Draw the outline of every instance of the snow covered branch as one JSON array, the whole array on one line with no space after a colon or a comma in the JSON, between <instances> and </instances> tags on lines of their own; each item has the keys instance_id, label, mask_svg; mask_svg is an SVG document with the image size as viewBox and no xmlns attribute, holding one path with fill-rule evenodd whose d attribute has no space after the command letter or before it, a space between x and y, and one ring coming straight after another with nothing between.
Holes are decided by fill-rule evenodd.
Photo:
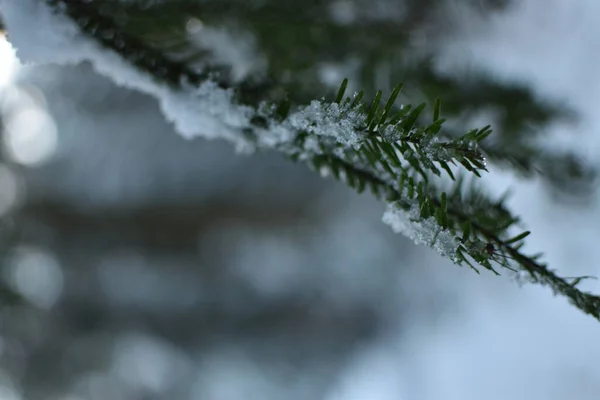
<instances>
[{"instance_id":1,"label":"snow covered branch","mask_svg":"<svg viewBox=\"0 0 600 400\"><path fill-rule=\"evenodd\" d=\"M388 205L383 219L394 231L407 236L417 243L433 247L443 256L459 264L478 265L497 273L492 262L510 271L517 271L531 281L548 286L555 292L567 297L576 307L600 320L600 297L580 291L575 285L580 281L560 277L538 260L540 256L526 256L520 249L528 232L513 234L519 220L504 205L503 199L493 200L474 184L466 185L486 172L486 162L479 145L491 132L489 127L471 130L458 138L444 132L439 103L435 103L429 124L424 120L426 106L396 105L401 86L397 86L384 103L380 91L368 102L363 91L346 96L347 80L343 83L334 99L314 100L308 104L292 104L288 96L270 96L278 87L273 81L232 83L223 67L207 65L195 69L152 48L122 30L109 13L93 1L41 0L0 0L10 38L23 61L61 63L92 62L96 69L122 85L147 93L159 100L163 114L185 138L227 139L240 151L263 149L281 152L293 160L304 162L323 174L330 174L360 192L368 188ZM31 21L35 21L36 29L30 29Z\"/></svg>"}]
</instances>

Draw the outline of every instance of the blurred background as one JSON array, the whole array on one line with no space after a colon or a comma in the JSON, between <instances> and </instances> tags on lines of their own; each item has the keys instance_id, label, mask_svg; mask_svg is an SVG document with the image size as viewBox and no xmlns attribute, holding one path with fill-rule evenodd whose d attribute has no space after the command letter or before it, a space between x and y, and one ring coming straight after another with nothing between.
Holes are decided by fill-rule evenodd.
<instances>
[{"instance_id":1,"label":"blurred background","mask_svg":"<svg viewBox=\"0 0 600 400\"><path fill-rule=\"evenodd\" d=\"M380 222L384 205L272 153L237 154L228 142L183 139L163 117L156 98L118 86L95 72L92 65L22 65L5 36L0 39L0 115L1 121L0 196L0 400L305 399L345 400L596 399L600 397L600 324L545 289L454 266L429 249L418 247ZM399 81L405 82L404 101L416 102L441 97L450 128L458 133L491 123L496 133L488 148L492 172L483 179L490 194L499 195L511 187L510 205L532 231L527 249L544 252L551 267L566 275L600 275L600 205L596 175L600 153L600 85L597 41L600 35L600 3L594 0L378 0L170 1L106 1L104 13L120 16L123 27L165 53L181 55L181 46L188 50L184 61L193 67L197 53L229 68L231 81L268 76L288 86L299 103L335 90L345 76L356 89L389 91ZM582 287L600 294L598 281L586 281Z\"/></svg>"}]
</instances>

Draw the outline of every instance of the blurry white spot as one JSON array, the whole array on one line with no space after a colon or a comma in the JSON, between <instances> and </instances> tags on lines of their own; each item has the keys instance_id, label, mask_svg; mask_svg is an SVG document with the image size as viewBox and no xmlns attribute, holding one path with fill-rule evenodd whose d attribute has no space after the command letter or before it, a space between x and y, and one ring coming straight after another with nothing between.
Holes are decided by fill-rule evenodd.
<instances>
[{"instance_id":1,"label":"blurry white spot","mask_svg":"<svg viewBox=\"0 0 600 400\"><path fill-rule=\"evenodd\" d=\"M118 340L113 353L113 372L124 382L136 388L149 389L157 393L167 390L183 372L192 367L186 364L186 360L182 353L168 344L149 336L134 334L130 334Z\"/></svg>"},{"instance_id":2,"label":"blurry white spot","mask_svg":"<svg viewBox=\"0 0 600 400\"><path fill-rule=\"evenodd\" d=\"M0 35L0 89L6 86L11 82L14 75L19 66L19 62L15 55L15 51L11 45L6 39L4 35Z\"/></svg>"},{"instance_id":3,"label":"blurry white spot","mask_svg":"<svg viewBox=\"0 0 600 400\"><path fill-rule=\"evenodd\" d=\"M9 168L4 165L0 164L0 217L10 211L15 206L19 199L20 195L20 187L16 176Z\"/></svg>"},{"instance_id":4,"label":"blurry white spot","mask_svg":"<svg viewBox=\"0 0 600 400\"><path fill-rule=\"evenodd\" d=\"M345 77L344 72L338 65L328 64L323 64L319 69L320 80L325 84L334 87L339 86L342 81Z\"/></svg>"},{"instance_id":5,"label":"blurry white spot","mask_svg":"<svg viewBox=\"0 0 600 400\"><path fill-rule=\"evenodd\" d=\"M13 287L23 296L37 306L44 308L48 308L52 307L59 297L63 288L63 275L60 267L56 259L49 253L43 250L31 247L22 247L15 250L9 260L9 280Z\"/></svg>"},{"instance_id":6,"label":"blurry white spot","mask_svg":"<svg viewBox=\"0 0 600 400\"><path fill-rule=\"evenodd\" d=\"M331 4L330 9L331 16L333 21L341 25L345 25L353 23L356 19L357 16L355 4L349 1L338 1Z\"/></svg>"},{"instance_id":7,"label":"blurry white spot","mask_svg":"<svg viewBox=\"0 0 600 400\"><path fill-rule=\"evenodd\" d=\"M333 89L337 90L345 77L349 79L349 85L347 89L347 94L351 93L357 89L353 83L356 79L357 73L360 66L360 61L356 59L349 59L341 63L321 63L318 67L318 73L321 82Z\"/></svg>"},{"instance_id":8,"label":"blurry white spot","mask_svg":"<svg viewBox=\"0 0 600 400\"><path fill-rule=\"evenodd\" d=\"M186 29L188 33L193 35L198 33L203 29L204 25L202 21L196 18L191 18L187 21L186 25Z\"/></svg>"},{"instance_id":9,"label":"blurry white spot","mask_svg":"<svg viewBox=\"0 0 600 400\"><path fill-rule=\"evenodd\" d=\"M28 108L6 115L4 144L9 155L14 161L27 166L36 166L46 161L54 154L57 144L57 128L51 116L45 111L40 108Z\"/></svg>"},{"instance_id":10,"label":"blurry white spot","mask_svg":"<svg viewBox=\"0 0 600 400\"><path fill-rule=\"evenodd\" d=\"M201 35L193 36L195 44L201 48L208 50L212 55L212 62L222 65L231 66L232 78L237 81L243 79L252 73L261 71L265 69L267 65L267 60L258 53L258 47L255 38L250 32L244 31L233 31L223 28L216 28L204 27Z\"/></svg>"}]
</instances>

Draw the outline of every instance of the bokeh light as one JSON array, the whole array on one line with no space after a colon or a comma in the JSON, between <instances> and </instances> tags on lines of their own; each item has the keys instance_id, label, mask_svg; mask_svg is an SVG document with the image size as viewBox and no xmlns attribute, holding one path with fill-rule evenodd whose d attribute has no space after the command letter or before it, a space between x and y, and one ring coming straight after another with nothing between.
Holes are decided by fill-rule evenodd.
<instances>
[{"instance_id":1,"label":"bokeh light","mask_svg":"<svg viewBox=\"0 0 600 400\"><path fill-rule=\"evenodd\" d=\"M7 151L12 160L26 166L36 166L41 164L48 160L54 154L57 144L57 128L52 118L46 111L39 107L27 108L11 113L6 116L5 126L6 130L4 139L4 143Z\"/></svg>"},{"instance_id":2,"label":"bokeh light","mask_svg":"<svg viewBox=\"0 0 600 400\"><path fill-rule=\"evenodd\" d=\"M9 280L12 286L23 296L35 305L42 308L51 308L59 298L63 288L63 274L57 259L50 253L40 248L22 246L13 250L9 263Z\"/></svg>"}]
</instances>

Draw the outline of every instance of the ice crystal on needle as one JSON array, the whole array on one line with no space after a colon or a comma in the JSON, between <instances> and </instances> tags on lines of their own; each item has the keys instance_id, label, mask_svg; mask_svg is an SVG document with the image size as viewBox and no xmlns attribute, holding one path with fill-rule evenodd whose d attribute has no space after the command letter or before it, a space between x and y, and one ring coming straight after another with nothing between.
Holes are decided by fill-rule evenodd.
<instances>
[{"instance_id":1,"label":"ice crystal on needle","mask_svg":"<svg viewBox=\"0 0 600 400\"><path fill-rule=\"evenodd\" d=\"M364 123L365 118L364 114L346 105L342 105L335 103L327 103L315 100L308 106L291 115L289 121L292 127L298 130L316 134L317 135L335 137L338 142L344 145L359 148L362 138L356 129Z\"/></svg>"},{"instance_id":2,"label":"ice crystal on needle","mask_svg":"<svg viewBox=\"0 0 600 400\"><path fill-rule=\"evenodd\" d=\"M418 245L426 245L433 248L443 256L455 260L457 250L459 243L455 236L452 232L443 229L433 216L426 219L421 218L418 206L414 204L409 210L405 210L396 205L388 204L388 207L382 218L383 222L391 227L394 232L402 234L412 240Z\"/></svg>"}]
</instances>

